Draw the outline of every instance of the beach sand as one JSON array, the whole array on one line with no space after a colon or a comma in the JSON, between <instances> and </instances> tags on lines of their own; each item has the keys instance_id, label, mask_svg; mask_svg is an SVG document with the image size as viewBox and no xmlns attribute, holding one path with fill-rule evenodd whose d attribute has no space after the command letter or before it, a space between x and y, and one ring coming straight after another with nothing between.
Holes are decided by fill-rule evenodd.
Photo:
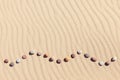
<instances>
[{"instance_id":1,"label":"beach sand","mask_svg":"<svg viewBox=\"0 0 120 80\"><path fill-rule=\"evenodd\" d=\"M0 80L120 80L119 76L120 72L120 33L120 0L0 0ZM89 53L90 57L93 57L97 58L97 61L109 61L114 55L119 59L115 62L111 62L109 66L99 66L97 62L91 62L89 58L84 58L84 53ZM29 50L34 50L39 52L43 54L47 54L49 56L48 58L43 58L43 56L29 55ZM77 50L82 50L82 54L76 55L74 59L69 59L69 62L64 62L63 59L66 57L70 58L70 54L76 54ZM18 64L15 63L16 59L21 58L23 55L27 55L27 59L22 59L20 63ZM62 61L61 64L56 64L55 59L61 59ZM10 68L9 64L10 62L14 62L14 66ZM50 57L54 58L54 62L49 62L49 58ZM4 59L8 59L9 63L7 64L4 63Z\"/></svg>"}]
</instances>

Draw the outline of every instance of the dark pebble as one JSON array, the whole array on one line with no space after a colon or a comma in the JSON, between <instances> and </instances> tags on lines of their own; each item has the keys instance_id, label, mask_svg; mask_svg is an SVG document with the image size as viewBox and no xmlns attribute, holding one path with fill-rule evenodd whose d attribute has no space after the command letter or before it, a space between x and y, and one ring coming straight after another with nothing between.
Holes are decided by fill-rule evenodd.
<instances>
[{"instance_id":1,"label":"dark pebble","mask_svg":"<svg viewBox=\"0 0 120 80\"><path fill-rule=\"evenodd\" d=\"M89 58L90 56L90 55L86 53L87 54L84 54L85 59L86 58Z\"/></svg>"},{"instance_id":2,"label":"dark pebble","mask_svg":"<svg viewBox=\"0 0 120 80\"><path fill-rule=\"evenodd\" d=\"M39 52L37 52L37 56L41 56L41 53Z\"/></svg>"},{"instance_id":3,"label":"dark pebble","mask_svg":"<svg viewBox=\"0 0 120 80\"><path fill-rule=\"evenodd\" d=\"M96 62L97 60L97 59L93 57L92 56L90 60L93 62Z\"/></svg>"},{"instance_id":4,"label":"dark pebble","mask_svg":"<svg viewBox=\"0 0 120 80\"><path fill-rule=\"evenodd\" d=\"M109 66L110 65L110 61L106 61L108 62L105 62L105 66Z\"/></svg>"},{"instance_id":5,"label":"dark pebble","mask_svg":"<svg viewBox=\"0 0 120 80\"><path fill-rule=\"evenodd\" d=\"M68 62L70 60L68 58L64 58L64 62Z\"/></svg>"},{"instance_id":6,"label":"dark pebble","mask_svg":"<svg viewBox=\"0 0 120 80\"><path fill-rule=\"evenodd\" d=\"M4 63L8 63L9 62L7 58L6 60L5 58Z\"/></svg>"},{"instance_id":7,"label":"dark pebble","mask_svg":"<svg viewBox=\"0 0 120 80\"><path fill-rule=\"evenodd\" d=\"M71 54L71 58L75 58L75 54Z\"/></svg>"},{"instance_id":8,"label":"dark pebble","mask_svg":"<svg viewBox=\"0 0 120 80\"><path fill-rule=\"evenodd\" d=\"M57 64L60 64L61 62L60 58L59 60L58 58L56 61Z\"/></svg>"},{"instance_id":9,"label":"dark pebble","mask_svg":"<svg viewBox=\"0 0 120 80\"><path fill-rule=\"evenodd\" d=\"M49 62L53 62L55 60L52 58L53 57L49 58Z\"/></svg>"},{"instance_id":10,"label":"dark pebble","mask_svg":"<svg viewBox=\"0 0 120 80\"><path fill-rule=\"evenodd\" d=\"M15 66L14 65L14 63L12 62L8 65L11 67Z\"/></svg>"},{"instance_id":11,"label":"dark pebble","mask_svg":"<svg viewBox=\"0 0 120 80\"><path fill-rule=\"evenodd\" d=\"M46 58L48 57L48 54L44 54L43 57Z\"/></svg>"},{"instance_id":12,"label":"dark pebble","mask_svg":"<svg viewBox=\"0 0 120 80\"><path fill-rule=\"evenodd\" d=\"M26 59L27 57L28 56L24 55L23 54L22 59Z\"/></svg>"}]
</instances>

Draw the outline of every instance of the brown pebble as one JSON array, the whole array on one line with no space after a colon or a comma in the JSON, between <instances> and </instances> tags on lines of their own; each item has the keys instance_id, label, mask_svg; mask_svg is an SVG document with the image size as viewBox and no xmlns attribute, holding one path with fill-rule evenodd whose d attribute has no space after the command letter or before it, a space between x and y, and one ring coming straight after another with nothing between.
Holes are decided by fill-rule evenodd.
<instances>
[{"instance_id":1,"label":"brown pebble","mask_svg":"<svg viewBox=\"0 0 120 80\"><path fill-rule=\"evenodd\" d=\"M8 63L9 62L7 58L6 60L5 58L4 63Z\"/></svg>"},{"instance_id":2,"label":"brown pebble","mask_svg":"<svg viewBox=\"0 0 120 80\"><path fill-rule=\"evenodd\" d=\"M53 62L55 60L52 58L53 57L49 58L49 62Z\"/></svg>"},{"instance_id":3,"label":"brown pebble","mask_svg":"<svg viewBox=\"0 0 120 80\"><path fill-rule=\"evenodd\" d=\"M89 58L91 56L89 54L85 53L84 56L85 58Z\"/></svg>"},{"instance_id":4,"label":"brown pebble","mask_svg":"<svg viewBox=\"0 0 120 80\"><path fill-rule=\"evenodd\" d=\"M75 58L75 54L71 54L71 58Z\"/></svg>"},{"instance_id":5,"label":"brown pebble","mask_svg":"<svg viewBox=\"0 0 120 80\"><path fill-rule=\"evenodd\" d=\"M8 65L11 67L15 66L14 65L14 63L12 62Z\"/></svg>"},{"instance_id":6,"label":"brown pebble","mask_svg":"<svg viewBox=\"0 0 120 80\"><path fill-rule=\"evenodd\" d=\"M60 58L59 60L58 58L56 61L57 64L60 64L61 62Z\"/></svg>"},{"instance_id":7,"label":"brown pebble","mask_svg":"<svg viewBox=\"0 0 120 80\"><path fill-rule=\"evenodd\" d=\"M68 58L64 58L64 62L68 62L70 60Z\"/></svg>"},{"instance_id":8,"label":"brown pebble","mask_svg":"<svg viewBox=\"0 0 120 80\"><path fill-rule=\"evenodd\" d=\"M108 62L105 62L105 66L109 66L110 65L110 61L106 61Z\"/></svg>"},{"instance_id":9,"label":"brown pebble","mask_svg":"<svg viewBox=\"0 0 120 80\"><path fill-rule=\"evenodd\" d=\"M43 57L46 58L48 57L48 54L44 54Z\"/></svg>"},{"instance_id":10,"label":"brown pebble","mask_svg":"<svg viewBox=\"0 0 120 80\"><path fill-rule=\"evenodd\" d=\"M93 57L92 56L90 60L93 62L96 62L97 60L97 59Z\"/></svg>"},{"instance_id":11,"label":"brown pebble","mask_svg":"<svg viewBox=\"0 0 120 80\"><path fill-rule=\"evenodd\" d=\"M41 56L41 53L39 52L37 52L37 56Z\"/></svg>"},{"instance_id":12,"label":"brown pebble","mask_svg":"<svg viewBox=\"0 0 120 80\"><path fill-rule=\"evenodd\" d=\"M28 56L24 55L23 54L22 59L26 59L27 57Z\"/></svg>"}]
</instances>

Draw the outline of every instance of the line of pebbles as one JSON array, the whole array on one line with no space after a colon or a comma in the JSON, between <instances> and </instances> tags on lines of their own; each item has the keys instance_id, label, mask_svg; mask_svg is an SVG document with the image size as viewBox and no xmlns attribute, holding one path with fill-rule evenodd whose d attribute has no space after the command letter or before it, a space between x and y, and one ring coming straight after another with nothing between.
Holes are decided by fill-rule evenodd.
<instances>
[{"instance_id":1,"label":"line of pebbles","mask_svg":"<svg viewBox=\"0 0 120 80\"><path fill-rule=\"evenodd\" d=\"M89 57L91 56L87 53L85 53L84 56L84 58L90 58L90 61L95 62L99 63L97 64L100 66L104 66L102 65L109 66L111 62L115 62L117 59L117 57L112 57L111 60L107 61L106 62L102 61L97 62L97 59L98 58L93 57ZM71 53L70 58L66 57L63 59L64 62L69 62L70 59L74 59L76 56L77 55L81 55L82 53L82 51L77 51L77 54L72 54ZM52 57L51 56L48 60L49 62L53 62L54 60L57 64L61 64L62 62L62 59L56 59L56 60ZM27 55L23 55L22 56L20 60L20 58L16 59L16 64L17 64L19 64L21 61L22 58L23 60L26 59L27 59ZM42 53L38 52L37 53L33 50L31 50L30 52L29 50L29 55L33 55L36 54L38 56L42 56ZM4 62L5 64L9 63L9 66L12 67L15 65L15 63L14 62L10 62L10 64L8 59L5 59ZM48 58L49 57L48 54L43 54L43 58Z\"/></svg>"}]
</instances>

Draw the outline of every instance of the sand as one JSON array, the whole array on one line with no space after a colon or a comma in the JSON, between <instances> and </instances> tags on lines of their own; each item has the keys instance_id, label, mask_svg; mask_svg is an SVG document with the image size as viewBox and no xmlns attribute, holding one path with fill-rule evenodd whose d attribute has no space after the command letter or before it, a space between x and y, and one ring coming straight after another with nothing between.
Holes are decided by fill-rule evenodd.
<instances>
[{"instance_id":1,"label":"sand","mask_svg":"<svg viewBox=\"0 0 120 80\"><path fill-rule=\"evenodd\" d=\"M120 0L0 0L0 80L120 80L119 76L120 74L120 35ZM93 57L97 58L97 61L107 61L111 59L111 57L116 56L118 60L112 63L108 66L99 66L97 62L94 63L89 60L91 59L84 58L83 53L89 53ZM65 57L69 57L72 53L76 54L76 52L82 50L82 54L78 55L73 59L71 59L66 64L64 61L60 64L56 64L55 59L61 59L62 61ZM43 54L47 54L51 57L54 57L54 61L49 63L49 58L43 58L43 56L29 55L29 50L35 50ZM15 63L16 59L21 57L23 55L27 55L27 59L23 60L18 64ZM10 62L14 62L14 67L9 67ZM7 64L4 63L4 59L8 59L9 63Z\"/></svg>"}]
</instances>

